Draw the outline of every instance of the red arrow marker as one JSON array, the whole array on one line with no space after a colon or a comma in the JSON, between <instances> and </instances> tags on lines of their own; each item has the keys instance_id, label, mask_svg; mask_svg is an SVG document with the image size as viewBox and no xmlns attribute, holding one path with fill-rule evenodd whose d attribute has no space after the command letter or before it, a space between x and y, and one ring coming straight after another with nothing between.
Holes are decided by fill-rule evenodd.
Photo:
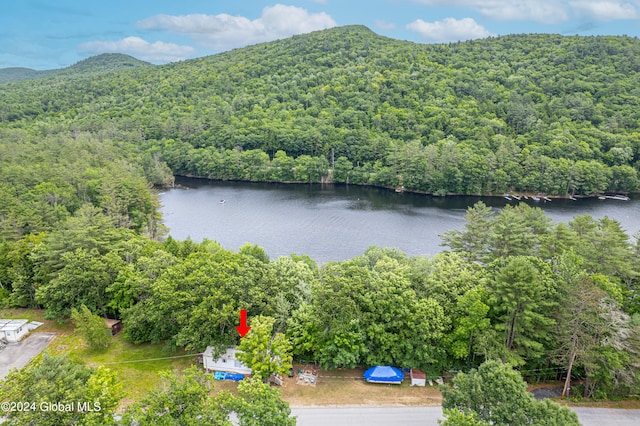
<instances>
[{"instance_id":1,"label":"red arrow marker","mask_svg":"<svg viewBox=\"0 0 640 426\"><path fill-rule=\"evenodd\" d=\"M243 337L250 331L251 327L247 325L247 323L246 310L242 309L241 311L240 309L240 325L235 327L241 337Z\"/></svg>"}]
</instances>

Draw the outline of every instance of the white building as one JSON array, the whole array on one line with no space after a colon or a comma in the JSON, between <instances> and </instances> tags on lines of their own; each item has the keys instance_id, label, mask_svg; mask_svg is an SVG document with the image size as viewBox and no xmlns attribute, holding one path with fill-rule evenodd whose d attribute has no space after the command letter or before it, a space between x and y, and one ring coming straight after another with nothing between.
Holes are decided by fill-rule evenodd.
<instances>
[{"instance_id":1,"label":"white building","mask_svg":"<svg viewBox=\"0 0 640 426\"><path fill-rule=\"evenodd\" d=\"M426 386L426 374L419 370L415 369L410 369L411 386L419 386L423 387Z\"/></svg>"},{"instance_id":2,"label":"white building","mask_svg":"<svg viewBox=\"0 0 640 426\"><path fill-rule=\"evenodd\" d=\"M209 346L206 349L203 355L203 366L207 372L216 371L226 372L239 374L250 375L252 372L251 368L246 366L236 359L236 349L232 347L227 349L219 358L213 360L213 347Z\"/></svg>"},{"instance_id":3,"label":"white building","mask_svg":"<svg viewBox=\"0 0 640 426\"><path fill-rule=\"evenodd\" d=\"M0 339L5 339L9 342L17 342L29 332L27 326L28 320L18 319L0 319Z\"/></svg>"}]
</instances>

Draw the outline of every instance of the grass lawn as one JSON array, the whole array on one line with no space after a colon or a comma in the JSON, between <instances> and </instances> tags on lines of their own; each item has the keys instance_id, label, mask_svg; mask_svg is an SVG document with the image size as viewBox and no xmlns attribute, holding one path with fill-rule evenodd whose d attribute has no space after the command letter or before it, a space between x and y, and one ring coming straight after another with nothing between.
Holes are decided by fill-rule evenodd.
<instances>
[{"instance_id":1,"label":"grass lawn","mask_svg":"<svg viewBox=\"0 0 640 426\"><path fill-rule=\"evenodd\" d=\"M195 357L189 357L169 359L155 359L159 358L166 358L167 354L162 352L162 344L145 344L135 345L124 340L124 334L120 333L113 337L110 346L103 350L94 350L87 347L78 335L69 335L61 336L53 341L50 346L50 350L54 353L68 353L71 358L81 362L86 365L95 367L102 365L116 372L120 381L123 385L124 397L121 405L126 406L141 399L150 391L159 387L161 383L159 372L163 370L181 371L193 364ZM183 351L172 356L186 355Z\"/></svg>"}]
</instances>

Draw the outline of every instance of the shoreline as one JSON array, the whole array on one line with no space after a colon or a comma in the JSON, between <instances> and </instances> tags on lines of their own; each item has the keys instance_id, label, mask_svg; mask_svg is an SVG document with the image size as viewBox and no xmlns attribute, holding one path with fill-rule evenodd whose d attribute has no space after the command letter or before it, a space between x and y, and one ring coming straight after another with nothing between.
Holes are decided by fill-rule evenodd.
<instances>
[{"instance_id":1,"label":"shoreline","mask_svg":"<svg viewBox=\"0 0 640 426\"><path fill-rule=\"evenodd\" d=\"M509 201L520 201L527 200L525 197L534 202L548 202L551 200L582 200L597 199L604 197L618 201L623 201L625 200L612 198L617 195L621 195L633 199L632 195L640 194L640 191L628 192L605 192L601 194L585 195L570 195L548 194L540 192L519 192L515 191L497 194L491 193L455 193L449 192L443 195L437 194L415 189L398 188L391 186L375 185L359 183L331 182L313 182L291 181L258 181L231 179L219 179L190 175L175 174L174 178L183 178L214 182L260 183L265 184L304 185L334 185L367 187L384 189L401 194L404 193L425 195L436 198L457 197L503 198ZM179 188L182 186L175 183L171 186L161 186L160 189ZM539 197L540 199L536 201L532 197ZM511 198L506 198L507 193ZM543 200L545 196L548 200Z\"/></svg>"}]
</instances>

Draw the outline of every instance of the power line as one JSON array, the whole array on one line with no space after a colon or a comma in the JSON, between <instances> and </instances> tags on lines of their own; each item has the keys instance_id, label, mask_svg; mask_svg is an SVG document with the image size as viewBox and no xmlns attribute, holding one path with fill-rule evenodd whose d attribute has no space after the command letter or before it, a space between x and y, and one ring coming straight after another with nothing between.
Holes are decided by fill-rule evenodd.
<instances>
[{"instance_id":1,"label":"power line","mask_svg":"<svg viewBox=\"0 0 640 426\"><path fill-rule=\"evenodd\" d=\"M201 355L203 355L203 353L194 353L196 354L191 354L176 356L167 357L155 358L136 360L125 361L113 362L100 363L98 362L94 364L107 365L121 364L130 363L145 362L162 360L171 359L190 357Z\"/></svg>"}]
</instances>

